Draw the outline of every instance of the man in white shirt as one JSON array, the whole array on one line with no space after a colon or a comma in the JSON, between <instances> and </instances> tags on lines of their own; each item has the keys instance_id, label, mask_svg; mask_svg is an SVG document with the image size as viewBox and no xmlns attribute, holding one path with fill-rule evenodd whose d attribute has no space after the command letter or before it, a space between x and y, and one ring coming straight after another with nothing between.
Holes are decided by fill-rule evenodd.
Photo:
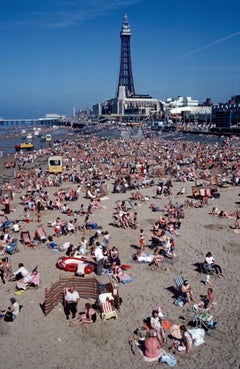
<instances>
[{"instance_id":1,"label":"man in white shirt","mask_svg":"<svg viewBox=\"0 0 240 369\"><path fill-rule=\"evenodd\" d=\"M94 253L96 259L97 265L97 269L96 274L98 275L102 275L103 273L103 265L104 257L103 253L102 248L99 242L97 240L96 245L96 247Z\"/></svg>"},{"instance_id":2,"label":"man in white shirt","mask_svg":"<svg viewBox=\"0 0 240 369\"><path fill-rule=\"evenodd\" d=\"M21 279L29 274L28 270L25 268L23 263L19 263L18 266L18 270L12 274L14 274L16 280L20 280Z\"/></svg>"},{"instance_id":3,"label":"man in white shirt","mask_svg":"<svg viewBox=\"0 0 240 369\"><path fill-rule=\"evenodd\" d=\"M78 293L72 285L71 287L67 289L67 291L65 295L65 307L64 312L65 310L66 319L69 320L70 311L72 314L72 318L74 319L76 315L77 311L77 305L80 299L80 297Z\"/></svg>"}]
</instances>

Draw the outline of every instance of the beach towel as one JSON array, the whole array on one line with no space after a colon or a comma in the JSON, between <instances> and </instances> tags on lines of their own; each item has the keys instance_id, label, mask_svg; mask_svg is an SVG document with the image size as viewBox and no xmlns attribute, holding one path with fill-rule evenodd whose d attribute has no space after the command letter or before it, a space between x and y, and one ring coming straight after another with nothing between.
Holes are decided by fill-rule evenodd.
<instances>
[{"instance_id":1,"label":"beach towel","mask_svg":"<svg viewBox=\"0 0 240 369\"><path fill-rule=\"evenodd\" d=\"M160 363L164 363L171 367L175 366L177 363L177 362L176 358L172 355L168 353L163 353L159 360Z\"/></svg>"},{"instance_id":2,"label":"beach towel","mask_svg":"<svg viewBox=\"0 0 240 369\"><path fill-rule=\"evenodd\" d=\"M133 278L128 275L129 274L124 273L124 275L119 277L120 278L120 282L123 284L129 283L133 281Z\"/></svg>"}]
</instances>

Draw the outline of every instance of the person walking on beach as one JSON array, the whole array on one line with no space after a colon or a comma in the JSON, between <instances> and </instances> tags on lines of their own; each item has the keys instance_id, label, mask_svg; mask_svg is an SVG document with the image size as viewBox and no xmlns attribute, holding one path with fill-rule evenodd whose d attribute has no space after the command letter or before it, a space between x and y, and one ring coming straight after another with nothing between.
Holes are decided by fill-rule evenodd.
<instances>
[{"instance_id":1,"label":"person walking on beach","mask_svg":"<svg viewBox=\"0 0 240 369\"><path fill-rule=\"evenodd\" d=\"M141 251L141 252L145 251L145 234L143 229L140 230L139 239L139 244Z\"/></svg>"},{"instance_id":2,"label":"person walking on beach","mask_svg":"<svg viewBox=\"0 0 240 369\"><path fill-rule=\"evenodd\" d=\"M5 214L10 214L10 201L8 196L6 195L3 202L3 205L5 205L5 209L4 210Z\"/></svg>"}]
</instances>

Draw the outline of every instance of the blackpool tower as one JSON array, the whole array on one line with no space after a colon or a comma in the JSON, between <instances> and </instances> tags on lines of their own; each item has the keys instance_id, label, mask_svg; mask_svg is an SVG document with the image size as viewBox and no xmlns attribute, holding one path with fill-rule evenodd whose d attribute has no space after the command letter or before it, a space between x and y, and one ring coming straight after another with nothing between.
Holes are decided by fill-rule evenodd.
<instances>
[{"instance_id":1,"label":"blackpool tower","mask_svg":"<svg viewBox=\"0 0 240 369\"><path fill-rule=\"evenodd\" d=\"M120 34L121 40L121 50L120 69L118 87L118 94L119 96L119 92L124 85L125 89L125 96L128 97L134 96L135 94L134 84L133 79L131 59L131 50L130 46L131 30L128 22L128 18L127 15L124 15L122 26Z\"/></svg>"}]
</instances>

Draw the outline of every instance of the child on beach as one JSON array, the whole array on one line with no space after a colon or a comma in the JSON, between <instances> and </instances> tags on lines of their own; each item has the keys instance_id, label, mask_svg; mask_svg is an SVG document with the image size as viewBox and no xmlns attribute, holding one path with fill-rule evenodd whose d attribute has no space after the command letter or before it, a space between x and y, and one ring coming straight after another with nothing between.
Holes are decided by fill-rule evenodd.
<instances>
[{"instance_id":1,"label":"child on beach","mask_svg":"<svg viewBox=\"0 0 240 369\"><path fill-rule=\"evenodd\" d=\"M141 251L141 252L145 251L145 234L143 229L140 230L139 239L139 244Z\"/></svg>"}]
</instances>

